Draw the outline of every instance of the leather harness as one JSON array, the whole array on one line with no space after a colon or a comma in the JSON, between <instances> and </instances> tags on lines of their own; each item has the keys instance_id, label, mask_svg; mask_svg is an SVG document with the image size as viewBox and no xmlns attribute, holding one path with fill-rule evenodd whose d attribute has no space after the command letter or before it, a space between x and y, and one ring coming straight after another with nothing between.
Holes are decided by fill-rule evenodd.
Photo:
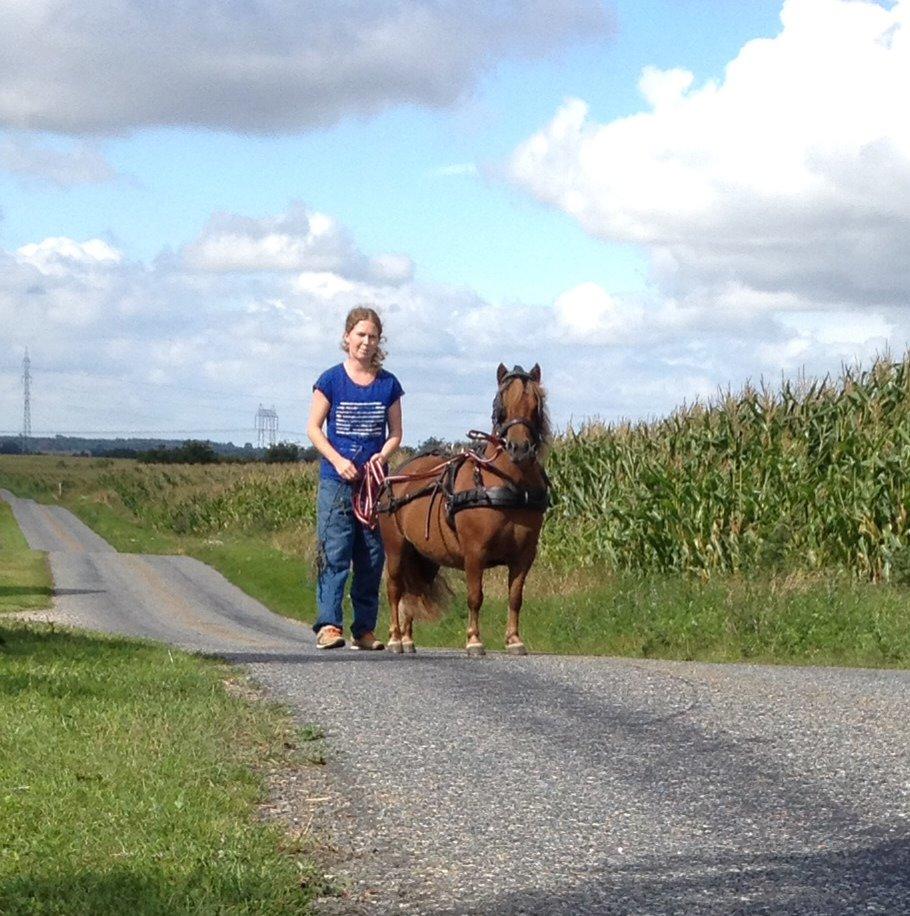
<instances>
[{"instance_id":1,"label":"leather harness","mask_svg":"<svg viewBox=\"0 0 910 916\"><path fill-rule=\"evenodd\" d=\"M549 480L541 467L545 486L537 488L522 487L509 480L502 471L484 462L487 471L503 478L503 485L490 487L484 486L479 461L484 443L479 442L475 447L455 455L435 449L426 451L410 459L398 471L399 475L413 460L435 454L446 462L437 479L421 489L398 497L393 495L391 480L384 485L376 506L377 513L395 513L403 506L415 500L430 496L427 524L436 498L441 495L444 501L446 519L451 527L458 512L472 508L523 509L545 512L550 506ZM543 444L538 430L528 419L520 418L506 422L502 396L506 386L515 379L530 380L530 376L520 367L516 366L502 378L493 406L493 435L471 431L468 436L473 439L497 443L502 449L505 434L513 425L526 425L531 434L534 453ZM473 489L455 491L455 481L460 470L467 460L473 463Z\"/></svg>"},{"instance_id":2,"label":"leather harness","mask_svg":"<svg viewBox=\"0 0 910 916\"><path fill-rule=\"evenodd\" d=\"M545 512L550 507L549 480L543 471L545 486L538 488L523 488L507 479L501 486L484 487L479 466L475 463L473 469L475 487L471 489L455 491L455 479L461 467L473 457L469 451L453 456L433 450L415 456L399 469L399 473L412 461L430 454L448 459L445 468L433 482L416 491L400 496L393 496L391 482L383 487L376 509L376 513L394 513L412 501L429 496L428 518L436 498L440 495L444 501L446 518L450 526L454 526L454 516L465 509L478 508L525 509ZM496 468L488 468L488 471L502 475Z\"/></svg>"},{"instance_id":3,"label":"leather harness","mask_svg":"<svg viewBox=\"0 0 910 916\"><path fill-rule=\"evenodd\" d=\"M501 486L484 487L479 466L475 464L473 470L475 486L470 490L455 491L455 477L467 457L458 462L453 462L445 472L442 490L445 501L447 519L451 525L457 512L470 508L492 508L525 509L546 511L550 504L547 478L544 474L545 486L540 488L523 488L506 478ZM497 468L487 468L490 472L501 475Z\"/></svg>"}]
</instances>

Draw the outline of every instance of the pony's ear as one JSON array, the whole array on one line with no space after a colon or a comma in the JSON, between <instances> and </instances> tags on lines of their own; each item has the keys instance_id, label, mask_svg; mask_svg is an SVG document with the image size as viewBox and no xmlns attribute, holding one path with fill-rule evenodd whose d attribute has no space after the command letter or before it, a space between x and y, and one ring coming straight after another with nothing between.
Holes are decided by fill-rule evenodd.
<instances>
[{"instance_id":1,"label":"pony's ear","mask_svg":"<svg viewBox=\"0 0 910 916\"><path fill-rule=\"evenodd\" d=\"M504 377L508 374L508 370L504 364L500 363L497 370L497 382L501 383Z\"/></svg>"},{"instance_id":2,"label":"pony's ear","mask_svg":"<svg viewBox=\"0 0 910 916\"><path fill-rule=\"evenodd\" d=\"M530 379L536 383L539 383L541 379L541 370L539 364L535 363L529 373Z\"/></svg>"}]
</instances>

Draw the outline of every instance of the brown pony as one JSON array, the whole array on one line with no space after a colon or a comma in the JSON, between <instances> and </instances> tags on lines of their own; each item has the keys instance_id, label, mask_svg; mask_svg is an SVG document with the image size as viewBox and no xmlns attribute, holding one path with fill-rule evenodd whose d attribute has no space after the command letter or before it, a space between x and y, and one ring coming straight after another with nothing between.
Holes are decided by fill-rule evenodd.
<instances>
[{"instance_id":1,"label":"brown pony","mask_svg":"<svg viewBox=\"0 0 910 916\"><path fill-rule=\"evenodd\" d=\"M387 584L390 609L389 649L394 652L414 652L412 620L437 618L448 589L439 573L440 566L465 570L469 616L466 651L473 657L485 654L479 631L479 613L483 600L482 580L485 569L503 565L509 569L509 615L505 638L507 652L515 656L528 654L519 634L519 618L525 581L534 559L548 499L548 482L540 461L550 436L539 365L527 372L516 366L510 372L500 363L497 372L498 389L493 406L493 433L471 435L486 442L475 451L449 456L432 453L413 457L387 482L378 502L379 523L387 557Z\"/></svg>"}]
</instances>

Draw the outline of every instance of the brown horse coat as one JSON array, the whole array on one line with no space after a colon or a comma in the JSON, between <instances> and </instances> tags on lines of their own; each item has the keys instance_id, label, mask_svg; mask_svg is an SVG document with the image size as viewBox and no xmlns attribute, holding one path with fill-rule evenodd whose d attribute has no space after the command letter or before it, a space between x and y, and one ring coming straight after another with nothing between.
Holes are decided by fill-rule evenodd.
<instances>
[{"instance_id":1,"label":"brown horse coat","mask_svg":"<svg viewBox=\"0 0 910 916\"><path fill-rule=\"evenodd\" d=\"M469 618L467 645L469 654L484 654L479 629L479 613L483 598L483 572L496 565L509 567L509 620L506 632L506 647L513 655L526 653L518 629L525 580L533 562L544 517L543 508L473 506L450 514L444 487L444 472L428 485L428 472L446 460L435 453L410 460L389 484L379 504L379 524L386 551L388 595L391 612L389 646L393 651L413 651L412 620L438 614L442 585L438 575L440 566L465 570L467 583ZM526 373L518 367L509 372L500 364L497 376L499 388L494 406L494 427L479 463L463 458L450 487L456 493L483 488L513 488L516 493L545 493L548 483L539 459L549 434L539 366Z\"/></svg>"}]
</instances>

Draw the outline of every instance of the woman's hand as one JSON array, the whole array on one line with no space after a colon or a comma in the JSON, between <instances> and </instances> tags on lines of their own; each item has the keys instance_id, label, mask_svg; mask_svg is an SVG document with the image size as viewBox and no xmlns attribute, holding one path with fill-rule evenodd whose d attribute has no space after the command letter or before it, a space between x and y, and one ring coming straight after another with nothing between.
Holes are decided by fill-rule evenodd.
<instances>
[{"instance_id":1,"label":"woman's hand","mask_svg":"<svg viewBox=\"0 0 910 916\"><path fill-rule=\"evenodd\" d=\"M334 464L335 470L342 479L348 482L355 482L359 476L359 471L354 463L347 459L341 457L341 460Z\"/></svg>"},{"instance_id":2,"label":"woman's hand","mask_svg":"<svg viewBox=\"0 0 910 916\"><path fill-rule=\"evenodd\" d=\"M381 452L379 452L371 456L368 461L368 465L377 467L382 470L383 470L388 466L385 458Z\"/></svg>"}]
</instances>

